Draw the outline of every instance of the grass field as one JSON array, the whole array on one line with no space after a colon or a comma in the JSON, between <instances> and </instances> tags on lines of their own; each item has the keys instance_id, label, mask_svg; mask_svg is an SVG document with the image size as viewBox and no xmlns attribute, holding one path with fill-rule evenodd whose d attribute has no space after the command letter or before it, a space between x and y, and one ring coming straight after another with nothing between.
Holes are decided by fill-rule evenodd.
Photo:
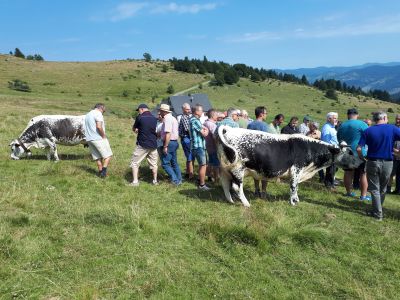
<instances>
[{"instance_id":1,"label":"grass field","mask_svg":"<svg viewBox=\"0 0 400 300\"><path fill-rule=\"evenodd\" d=\"M161 185L150 185L150 173L144 163L140 174L143 180L138 188L127 187L131 175L128 166L135 139L131 131L133 108L140 102L150 102L153 95L166 96L166 86L171 82L178 91L204 81L204 77L170 71L163 73L153 64L137 62L70 63L30 62L0 55L0 299L129 299L133 298L176 299L232 298L237 299L318 299L322 298L397 299L400 292L400 223L400 197L388 196L385 205L385 219L381 224L363 215L368 204L344 198L342 187L337 194L329 193L314 179L300 185L300 203L296 208L288 205L289 189L286 183L270 183L268 190L270 197L268 201L256 199L251 195L252 179L246 179L245 192L253 205L249 209L226 203L219 185L210 192L199 192L193 183L187 182L177 189L169 185L164 172L160 169ZM57 163L46 161L42 151L36 149L31 160L10 161L8 143L20 134L31 116L42 114L84 114L97 101L104 101L108 107L106 118L108 136L115 155L110 168L110 175L105 181L97 178L87 150L82 147L58 147L61 161ZM253 83L241 79L239 86L217 88L205 87L199 91L206 92L219 110L234 105L252 111L257 104L267 105L271 117L278 112L301 116L307 113L320 121L329 110L337 110L342 115L349 106L357 105L363 116L378 108L391 108L398 113L399 105L341 96L339 104L324 98L321 92L309 88L277 82ZM7 81L17 78L28 81L33 93L14 92L7 88ZM123 79L120 74L134 74L138 68L142 77ZM122 90L127 90L131 96L123 97ZM56 85L42 85L53 81Z\"/></svg>"}]
</instances>

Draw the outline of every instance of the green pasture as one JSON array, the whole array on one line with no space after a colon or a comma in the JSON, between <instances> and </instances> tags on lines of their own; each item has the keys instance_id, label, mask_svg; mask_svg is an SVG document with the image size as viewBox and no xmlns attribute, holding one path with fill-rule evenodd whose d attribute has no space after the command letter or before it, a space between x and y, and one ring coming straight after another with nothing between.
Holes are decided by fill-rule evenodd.
<instances>
[{"instance_id":1,"label":"green pasture","mask_svg":"<svg viewBox=\"0 0 400 300\"><path fill-rule=\"evenodd\" d=\"M141 184L136 188L127 186L131 178L129 166L130 157L135 144L135 136L131 131L133 107L142 101L154 106L166 93L167 84L172 84L179 91L204 81L205 77L171 71L161 73L161 62L148 64L141 61L127 62L71 63L22 61L8 56L0 56L0 299L134 299L139 298L168 299L327 299L335 298L354 299L397 299L400 292L400 200L398 196L388 196L385 205L385 220L379 223L363 214L370 204L346 198L342 187L335 193L330 193L314 178L300 185L298 207L288 205L289 189L287 182L268 184L269 200L256 199L252 194L253 184L249 177L245 182L245 192L253 206L246 210L237 200L235 205L227 204L219 185L214 185L211 192L199 192L193 182L186 182L177 188L170 185L163 170L159 170L161 185L152 187L150 171L144 161L140 172ZM110 175L105 181L95 176L95 165L90 159L88 151L81 146L59 147L60 163L46 161L43 150L34 150L32 159L10 160L8 143L20 134L31 117L40 114L84 114L98 101L106 102L108 111L106 115L107 133L115 155L109 169ZM391 108L398 113L398 105L340 95L339 102L326 99L321 92L310 88L274 81L259 83L241 80L238 85L218 88L205 86L197 91L207 93L216 108L223 110L231 106L245 108L251 113L256 105L267 105L270 117L280 112L288 116L309 114L322 122L326 111L338 111L342 118L348 107L357 106L364 117L373 110ZM6 82L16 78L27 81L32 89L31 94L8 90ZM181 149L178 155L183 168L183 157ZM121 96L123 90L128 90L128 97ZM51 81L55 85L43 85ZM156 101L150 101L156 93Z\"/></svg>"}]
</instances>

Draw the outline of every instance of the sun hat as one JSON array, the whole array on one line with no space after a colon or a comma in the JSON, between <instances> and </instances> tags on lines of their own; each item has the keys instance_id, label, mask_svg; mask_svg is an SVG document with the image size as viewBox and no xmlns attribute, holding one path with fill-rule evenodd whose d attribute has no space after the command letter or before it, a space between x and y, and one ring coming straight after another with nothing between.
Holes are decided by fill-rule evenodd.
<instances>
[{"instance_id":1,"label":"sun hat","mask_svg":"<svg viewBox=\"0 0 400 300\"><path fill-rule=\"evenodd\" d=\"M159 109L160 111L171 112L170 110L170 106L167 104L161 104Z\"/></svg>"}]
</instances>

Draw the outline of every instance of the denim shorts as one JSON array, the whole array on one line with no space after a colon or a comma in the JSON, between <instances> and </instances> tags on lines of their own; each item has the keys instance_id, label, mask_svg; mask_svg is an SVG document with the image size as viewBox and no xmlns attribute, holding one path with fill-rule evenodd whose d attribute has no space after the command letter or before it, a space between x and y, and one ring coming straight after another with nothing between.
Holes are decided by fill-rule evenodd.
<instances>
[{"instance_id":1,"label":"denim shorts","mask_svg":"<svg viewBox=\"0 0 400 300\"><path fill-rule=\"evenodd\" d=\"M196 149L192 149L192 154L193 156L197 161L200 166L208 164L207 163L205 149L201 148L194 148Z\"/></svg>"},{"instance_id":2,"label":"denim shorts","mask_svg":"<svg viewBox=\"0 0 400 300\"><path fill-rule=\"evenodd\" d=\"M209 165L214 167L218 167L220 166L220 162L218 158L217 152L212 152L214 153L208 153L208 161Z\"/></svg>"},{"instance_id":3,"label":"denim shorts","mask_svg":"<svg viewBox=\"0 0 400 300\"><path fill-rule=\"evenodd\" d=\"M186 159L187 162L189 162L193 160L193 157L191 149L191 142L189 137L185 137L181 139L181 143Z\"/></svg>"}]
</instances>

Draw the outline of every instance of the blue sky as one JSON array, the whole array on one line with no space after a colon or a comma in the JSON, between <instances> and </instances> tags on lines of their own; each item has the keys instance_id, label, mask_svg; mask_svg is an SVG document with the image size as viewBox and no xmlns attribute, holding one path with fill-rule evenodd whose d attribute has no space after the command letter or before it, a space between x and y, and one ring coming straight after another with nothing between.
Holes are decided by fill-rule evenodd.
<instances>
[{"instance_id":1,"label":"blue sky","mask_svg":"<svg viewBox=\"0 0 400 300\"><path fill-rule=\"evenodd\" d=\"M69 61L93 61L132 58L141 58L144 52L149 52L153 57L162 59L190 57L201 58L205 55L211 60L221 60L231 63L245 63L252 66L268 68L294 68L303 67L355 65L370 62L381 62L400 61L400 1L318 0L242 1L226 0L186 1L166 1L162 0L122 1L100 0L94 1L0 0L0 53L6 53L18 46L25 54L40 53L46 60Z\"/></svg>"}]
</instances>

